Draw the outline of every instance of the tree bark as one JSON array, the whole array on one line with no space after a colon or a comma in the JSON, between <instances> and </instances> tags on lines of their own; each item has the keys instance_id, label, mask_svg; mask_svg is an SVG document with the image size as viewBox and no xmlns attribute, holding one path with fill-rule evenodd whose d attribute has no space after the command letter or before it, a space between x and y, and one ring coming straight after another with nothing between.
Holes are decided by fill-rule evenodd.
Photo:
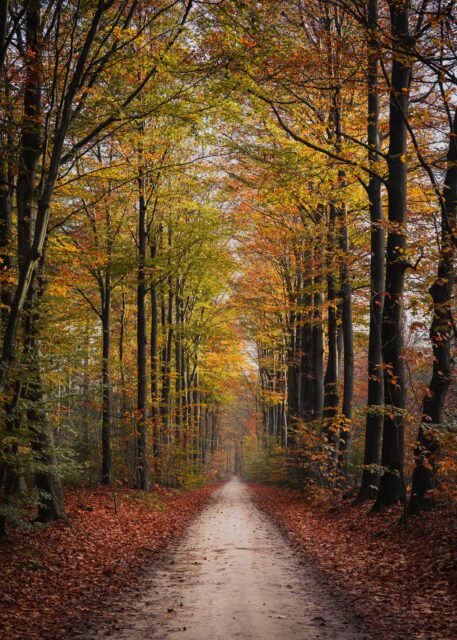
<instances>
[{"instance_id":1,"label":"tree bark","mask_svg":"<svg viewBox=\"0 0 457 640\"><path fill-rule=\"evenodd\" d=\"M19 283L14 298L9 297L10 306L4 334L4 349L7 344L12 356L12 349L23 306L27 303L27 312L24 318L24 337L23 354L24 362L28 367L28 375L26 397L29 407L27 412L31 437L31 445L35 455L37 467L35 475L36 485L41 494L38 509L38 518L45 521L65 519L62 490L55 468L56 463L52 445L52 434L43 404L43 388L39 348L38 323L43 286L42 278L43 260L39 263L41 272L35 278L35 269L29 269L37 217L36 184L38 162L42 151L41 128L41 42L40 23L40 0L31 0L25 7L26 50L25 57L25 79L23 121L20 138L19 169L16 192L18 224L18 255ZM8 429L19 427L16 409L19 399L24 392L22 380L15 380L15 401L6 405L6 412L9 416ZM6 377L12 357L8 357L0 367L1 389L5 387ZM2 211L6 225L1 231L8 232L8 211ZM16 471L11 468L7 475L12 482ZM18 297L21 281L28 283ZM8 201L1 202L8 207Z\"/></svg>"},{"instance_id":2,"label":"tree bark","mask_svg":"<svg viewBox=\"0 0 457 640\"><path fill-rule=\"evenodd\" d=\"M325 278L324 273L325 264L320 256L320 252L315 250L314 257L315 270L314 281L313 322L313 352L314 390L314 407L313 418L318 422L322 421L324 402L324 341L323 320L322 316L324 303L324 295L323 291ZM317 247L324 245L324 237L325 231L321 231L323 214L323 209L321 206L316 213L316 224L318 228Z\"/></svg>"},{"instance_id":3,"label":"tree bark","mask_svg":"<svg viewBox=\"0 0 457 640\"><path fill-rule=\"evenodd\" d=\"M139 489L148 490L147 425L148 421L147 408L147 359L146 352L147 346L146 329L147 325L146 312L146 270L145 272L147 238L146 217L146 202L144 190L144 171L140 152L140 163L138 179L139 207L139 228L137 294L137 412L136 465L137 473L136 484Z\"/></svg>"},{"instance_id":4,"label":"tree bark","mask_svg":"<svg viewBox=\"0 0 457 640\"><path fill-rule=\"evenodd\" d=\"M112 395L110 370L111 348L111 284L107 275L108 280L105 284L104 291L104 297L101 316L102 328L102 463L101 482L105 485L109 485L111 481L112 467L111 435L112 419Z\"/></svg>"},{"instance_id":5,"label":"tree bark","mask_svg":"<svg viewBox=\"0 0 457 640\"><path fill-rule=\"evenodd\" d=\"M151 318L150 341L150 353L151 367L150 371L151 381L151 412L153 435L153 450L154 460L157 462L160 455L161 430L160 417L160 393L159 388L160 366L159 348L158 343L159 321L159 311L157 285L154 279L151 283ZM151 258L155 260L157 249L157 244L155 234L153 229L153 236L151 240Z\"/></svg>"},{"instance_id":6,"label":"tree bark","mask_svg":"<svg viewBox=\"0 0 457 640\"><path fill-rule=\"evenodd\" d=\"M39 494L38 512L37 519L42 522L49 522L57 520L66 520L61 482L56 469L57 463L54 450L54 440L52 426L49 421L45 404L39 333L39 326L41 315L41 302L44 291L44 259L40 265L40 270L34 280L33 286L29 291L30 311L26 318L26 346L28 354L28 373L26 399L29 406L27 413L28 421L31 437L31 445L34 452L36 462L35 481Z\"/></svg>"},{"instance_id":7,"label":"tree bark","mask_svg":"<svg viewBox=\"0 0 457 640\"><path fill-rule=\"evenodd\" d=\"M368 26L369 30L367 82L368 86L368 128L369 164L373 171L370 175L367 191L368 195L371 229L370 296L370 315L368 357L368 389L364 457L364 467L357 499L358 503L376 497L379 483L379 473L378 468L381 462L381 455L383 416L382 410L383 400L383 383L381 330L384 300L383 295L385 284L384 276L385 260L384 255L385 247L383 223L383 213L381 195L381 180L376 174L379 163L380 140L379 131L379 94L378 85L379 49L377 40L378 22L378 0L368 0Z\"/></svg>"},{"instance_id":8,"label":"tree bark","mask_svg":"<svg viewBox=\"0 0 457 640\"><path fill-rule=\"evenodd\" d=\"M406 162L407 126L411 64L408 60L409 40L408 2L392 2L390 7L393 54L390 98L388 168L388 214L389 224L387 240L385 294L382 324L382 346L384 374L384 413L382 455L381 461L383 468L377 499L374 507L377 511L382 507L406 500L403 476L404 448L404 416L406 397L403 333L403 296L404 292L407 208L407 166Z\"/></svg>"},{"instance_id":9,"label":"tree bark","mask_svg":"<svg viewBox=\"0 0 457 640\"><path fill-rule=\"evenodd\" d=\"M324 390L323 429L329 442L334 442L334 418L338 414L339 406L338 373L337 319L337 293L335 279L335 267L334 262L336 210L334 204L330 204L327 243L327 301L328 307L327 330L327 365L324 380Z\"/></svg>"},{"instance_id":10,"label":"tree bark","mask_svg":"<svg viewBox=\"0 0 457 640\"><path fill-rule=\"evenodd\" d=\"M457 109L454 114L447 158L447 167L443 192L443 203L441 225L441 239L437 275L430 289L433 305L433 316L430 329L430 336L433 352L433 367L429 387L423 398L422 419L417 438L415 453L415 467L413 475L411 495L408 507L409 512L414 512L425 504L427 499L427 492L437 487L439 483L436 473L437 456L440 448L440 426L442 422L445 401L449 386L453 380L451 342L454 335L454 328L452 316L452 302L454 286L454 274L457 210Z\"/></svg>"},{"instance_id":11,"label":"tree bark","mask_svg":"<svg viewBox=\"0 0 457 640\"><path fill-rule=\"evenodd\" d=\"M340 270L341 274L342 322L343 343L344 349L343 382L342 414L345 421L344 425L340 428L339 445L339 464L341 464L344 454L348 448L353 412L354 388L354 343L352 309L352 289L350 277L349 254L349 241L347 213L344 203L339 210L341 256L342 262Z\"/></svg>"}]
</instances>

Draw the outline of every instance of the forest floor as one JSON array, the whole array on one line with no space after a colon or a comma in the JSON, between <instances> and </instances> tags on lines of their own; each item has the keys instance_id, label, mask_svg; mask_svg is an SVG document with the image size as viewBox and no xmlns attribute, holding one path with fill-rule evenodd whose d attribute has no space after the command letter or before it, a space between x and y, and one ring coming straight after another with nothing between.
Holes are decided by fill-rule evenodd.
<instances>
[{"instance_id":1,"label":"forest floor","mask_svg":"<svg viewBox=\"0 0 457 640\"><path fill-rule=\"evenodd\" d=\"M455 507L444 505L409 518L407 529L401 522L402 508L392 508L380 514L368 515L369 504L353 508L348 501L337 506L310 500L295 490L251 484L249 488L251 496L257 506L278 524L288 537L324 575L328 581L363 620L386 640L450 640L457 637L457 516Z\"/></svg>"},{"instance_id":2,"label":"forest floor","mask_svg":"<svg viewBox=\"0 0 457 640\"><path fill-rule=\"evenodd\" d=\"M81 488L66 491L65 500L69 522L12 531L6 541L0 542L0 573L2 584L0 591L0 637L4 640L54 640L60 638L73 638L91 619L99 625L106 615L112 615L107 606L118 595L130 587L141 586L141 574L145 567L149 567L156 554L179 536L190 522L206 505L217 485L212 485L190 491L172 491L159 489L147 494L130 489L110 491L105 489Z\"/></svg>"},{"instance_id":3,"label":"forest floor","mask_svg":"<svg viewBox=\"0 0 457 640\"><path fill-rule=\"evenodd\" d=\"M253 503L246 485L234 478L219 489L203 512L195 519L182 538L168 549L142 578L141 593L132 598L125 594L119 598L115 623L100 626L96 634L83 636L85 640L108 638L118 640L277 640L371 640L374 636L366 631L361 622L346 609L343 603L322 580L320 572L295 551L276 526Z\"/></svg>"},{"instance_id":4,"label":"forest floor","mask_svg":"<svg viewBox=\"0 0 457 640\"><path fill-rule=\"evenodd\" d=\"M185 492L158 490L147 494L131 490L75 489L66 492L68 523L11 532L10 539L0 544L0 635L3 640L99 640L106 637L115 640L292 640L450 640L457 637L457 521L455 509L443 506L410 519L408 529L398 523L402 511L396 508L370 517L367 505L355 508L349 504L310 500L294 490L233 481Z\"/></svg>"}]
</instances>

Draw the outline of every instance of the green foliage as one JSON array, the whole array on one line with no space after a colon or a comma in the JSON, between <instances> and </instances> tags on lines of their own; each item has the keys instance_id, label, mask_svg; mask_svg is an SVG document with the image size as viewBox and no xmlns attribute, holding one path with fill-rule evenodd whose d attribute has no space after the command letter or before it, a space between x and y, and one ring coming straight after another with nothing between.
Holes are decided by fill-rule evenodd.
<instances>
[{"instance_id":1,"label":"green foliage","mask_svg":"<svg viewBox=\"0 0 457 640\"><path fill-rule=\"evenodd\" d=\"M245 440L245 453L244 476L246 480L253 481L271 483L282 483L286 482L287 477L285 457L285 450L277 445L272 437L265 436L260 444L255 437L251 436Z\"/></svg>"}]
</instances>

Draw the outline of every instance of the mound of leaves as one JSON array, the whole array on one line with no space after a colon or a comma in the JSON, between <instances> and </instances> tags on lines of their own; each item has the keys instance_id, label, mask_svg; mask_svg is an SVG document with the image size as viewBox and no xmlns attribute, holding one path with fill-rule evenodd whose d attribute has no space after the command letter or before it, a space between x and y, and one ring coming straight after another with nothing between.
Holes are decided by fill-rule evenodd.
<instances>
[{"instance_id":1,"label":"mound of leaves","mask_svg":"<svg viewBox=\"0 0 457 640\"><path fill-rule=\"evenodd\" d=\"M77 489L67 491L65 499L69 522L49 525L40 529L13 531L7 540L0 543L0 574L2 578L2 588L0 592L0 637L5 640L45 640L75 637L88 621L103 617L105 608L116 595L136 584L140 572L146 568L155 554L178 536L208 501L215 485L185 492L159 490L146 494L135 490Z\"/></svg>"},{"instance_id":2,"label":"mound of leaves","mask_svg":"<svg viewBox=\"0 0 457 640\"><path fill-rule=\"evenodd\" d=\"M400 523L402 508L392 508L379 514L367 515L367 506L353 507L349 504L324 505L309 501L294 490L251 485L252 496L258 506L272 518L321 570L331 585L348 600L357 615L363 618L384 640L449 640L457 637L457 520L455 507L445 504L410 518L407 527Z\"/></svg>"}]
</instances>

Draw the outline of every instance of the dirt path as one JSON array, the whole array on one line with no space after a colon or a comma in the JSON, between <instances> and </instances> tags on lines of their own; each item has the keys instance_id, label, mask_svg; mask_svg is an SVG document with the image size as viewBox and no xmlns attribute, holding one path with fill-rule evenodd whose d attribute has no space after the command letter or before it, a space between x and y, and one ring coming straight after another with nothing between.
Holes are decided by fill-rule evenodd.
<instances>
[{"instance_id":1,"label":"dirt path","mask_svg":"<svg viewBox=\"0 0 457 640\"><path fill-rule=\"evenodd\" d=\"M310 567L305 565L279 532L253 504L245 486L234 478L219 490L210 504L191 526L185 536L142 583L142 595L118 606L122 612L114 627L100 629L95 638L108 637L118 640L292 640L361 640L368 637L345 612L341 603L335 599Z\"/></svg>"}]
</instances>

